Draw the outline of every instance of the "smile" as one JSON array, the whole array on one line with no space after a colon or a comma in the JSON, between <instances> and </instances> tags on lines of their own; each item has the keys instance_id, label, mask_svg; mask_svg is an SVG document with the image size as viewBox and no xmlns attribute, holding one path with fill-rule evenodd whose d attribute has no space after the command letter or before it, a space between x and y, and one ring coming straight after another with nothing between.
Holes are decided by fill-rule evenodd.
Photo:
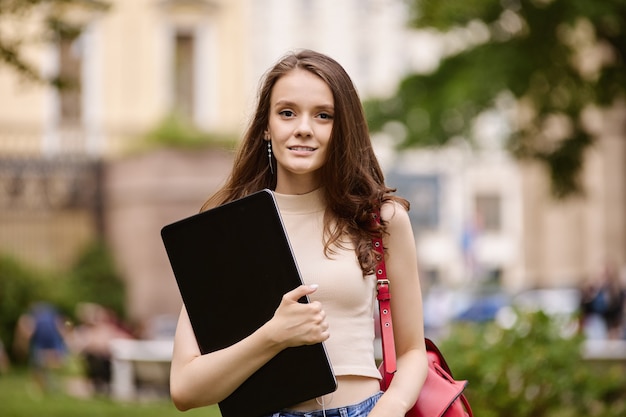
<instances>
[{"instance_id":1,"label":"smile","mask_svg":"<svg viewBox=\"0 0 626 417\"><path fill-rule=\"evenodd\" d=\"M301 146L296 146L287 148L293 151L314 151L315 149L316 148Z\"/></svg>"}]
</instances>

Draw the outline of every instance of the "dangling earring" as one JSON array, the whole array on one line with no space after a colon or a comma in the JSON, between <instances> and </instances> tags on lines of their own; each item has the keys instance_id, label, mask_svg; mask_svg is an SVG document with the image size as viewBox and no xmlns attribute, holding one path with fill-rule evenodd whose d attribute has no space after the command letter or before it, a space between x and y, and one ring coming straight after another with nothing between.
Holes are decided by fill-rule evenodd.
<instances>
[{"instance_id":1,"label":"dangling earring","mask_svg":"<svg viewBox=\"0 0 626 417\"><path fill-rule=\"evenodd\" d=\"M268 161L271 174L274 174L272 160L272 151L271 140L268 140L267 143Z\"/></svg>"}]
</instances>

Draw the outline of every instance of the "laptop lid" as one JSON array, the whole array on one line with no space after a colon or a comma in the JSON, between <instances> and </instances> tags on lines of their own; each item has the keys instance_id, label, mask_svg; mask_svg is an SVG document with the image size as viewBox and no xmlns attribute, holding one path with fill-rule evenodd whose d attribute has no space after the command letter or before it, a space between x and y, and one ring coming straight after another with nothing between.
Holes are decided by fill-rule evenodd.
<instances>
[{"instance_id":1,"label":"laptop lid","mask_svg":"<svg viewBox=\"0 0 626 417\"><path fill-rule=\"evenodd\" d=\"M163 227L161 233L168 257L201 351L203 355L229 346L245 338L271 319L284 294L303 283L272 192L263 190L243 198L181 220ZM264 365L219 405L223 417L258 417L334 391L336 382L324 345L318 344L285 349ZM304 296L299 302L309 302Z\"/></svg>"}]
</instances>

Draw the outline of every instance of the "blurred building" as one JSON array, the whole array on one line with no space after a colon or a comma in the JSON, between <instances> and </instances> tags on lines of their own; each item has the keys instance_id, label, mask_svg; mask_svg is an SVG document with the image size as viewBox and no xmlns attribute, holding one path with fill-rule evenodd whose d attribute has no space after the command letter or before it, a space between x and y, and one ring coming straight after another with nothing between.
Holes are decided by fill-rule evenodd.
<instances>
[{"instance_id":1,"label":"blurred building","mask_svg":"<svg viewBox=\"0 0 626 417\"><path fill-rule=\"evenodd\" d=\"M353 78L363 98L392 94L399 79L424 61L429 44L415 45L416 37L404 27L407 14L402 0L132 0L114 0L105 12L68 9L61 11L85 28L78 36L69 33L50 42L28 46L25 54L47 75L65 75L75 81L74 88L63 90L28 82L0 65L0 249L40 265L66 267L83 245L101 235L109 241L129 288L129 311L134 319L143 319L155 314L176 312L181 302L158 234L163 225L194 213L228 173L231 154L215 148L202 151L136 151L146 135L172 114L178 114L205 132L237 136L243 129L253 104L260 75L287 51L305 47L328 53L342 63ZM390 183L413 202L412 214L424 280L456 286L492 281L512 291L533 286L576 285L609 256L621 265L626 264L626 149L623 117L616 113L600 115L597 144L589 153L584 175L588 191L586 199L564 202L551 201L547 177L537 167L517 164L498 145L486 144L479 153L461 146L439 151L411 151L397 156L380 139L375 142ZM37 30L45 17L43 11L17 21L1 21L5 31L16 35Z\"/></svg>"},{"instance_id":2,"label":"blurred building","mask_svg":"<svg viewBox=\"0 0 626 417\"><path fill-rule=\"evenodd\" d=\"M79 7L33 8L34 13L24 16L1 15L3 35L18 39L27 35L39 41L25 44L24 53L44 77L61 76L70 81L69 88L60 90L28 81L5 66L0 67L0 249L38 265L57 268L68 267L82 247L95 238L104 237L112 246L121 272L128 281L130 314L139 320L155 313L174 312L180 307L175 284L158 235L163 225L195 212L228 172L231 155L218 149L202 151L138 151L146 135L174 113L205 132L237 136L243 129L254 102L259 77L272 63L289 50L306 47L319 49L336 57L349 69L363 94L389 94L405 68L401 47L404 14L401 2L384 0L335 2L328 1L178 0L114 0L106 12ZM79 33L60 29L42 42L47 17L57 14L83 29Z\"/></svg>"},{"instance_id":3,"label":"blurred building","mask_svg":"<svg viewBox=\"0 0 626 417\"><path fill-rule=\"evenodd\" d=\"M593 145L586 154L581 177L585 194L558 201L551 194L549 178L545 167L536 162L515 161L502 147L486 147L471 150L463 143L438 150L418 149L397 154L380 152L387 172L387 181L412 202L410 214L416 234L423 284L442 284L450 288L478 290L485 286L501 287L505 292L513 293L533 288L577 287L585 281L598 276L606 264L617 265L626 284L626 110L617 108L597 115L598 131Z\"/></svg>"}]
</instances>

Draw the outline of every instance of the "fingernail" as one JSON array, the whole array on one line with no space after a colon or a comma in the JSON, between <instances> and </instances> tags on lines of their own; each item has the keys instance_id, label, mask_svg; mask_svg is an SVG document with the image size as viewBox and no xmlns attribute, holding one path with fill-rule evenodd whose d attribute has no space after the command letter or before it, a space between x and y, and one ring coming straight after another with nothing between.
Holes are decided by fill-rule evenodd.
<instances>
[{"instance_id":1,"label":"fingernail","mask_svg":"<svg viewBox=\"0 0 626 417\"><path fill-rule=\"evenodd\" d=\"M320 286L317 284L311 284L308 286L312 289L316 289Z\"/></svg>"}]
</instances>

